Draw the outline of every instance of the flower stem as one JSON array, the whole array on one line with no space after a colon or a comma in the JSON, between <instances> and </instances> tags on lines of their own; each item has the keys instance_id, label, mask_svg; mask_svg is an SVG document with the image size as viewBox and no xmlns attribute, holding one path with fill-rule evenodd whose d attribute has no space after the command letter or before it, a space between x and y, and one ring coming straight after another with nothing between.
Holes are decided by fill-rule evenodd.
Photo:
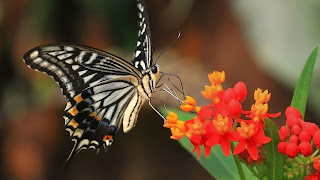
<instances>
[{"instance_id":1,"label":"flower stem","mask_svg":"<svg viewBox=\"0 0 320 180\"><path fill-rule=\"evenodd\" d=\"M248 168L254 175L255 176L260 179L261 179L258 172L253 168L255 167L247 166ZM258 170L257 166L256 169ZM260 172L260 174L261 174L261 173Z\"/></svg>"},{"instance_id":2,"label":"flower stem","mask_svg":"<svg viewBox=\"0 0 320 180\"><path fill-rule=\"evenodd\" d=\"M239 157L237 155L233 155L236 166L238 170L239 175L241 180L246 180L242 167L240 163ZM233 142L231 142L231 148L232 152L234 151L235 147Z\"/></svg>"}]
</instances>

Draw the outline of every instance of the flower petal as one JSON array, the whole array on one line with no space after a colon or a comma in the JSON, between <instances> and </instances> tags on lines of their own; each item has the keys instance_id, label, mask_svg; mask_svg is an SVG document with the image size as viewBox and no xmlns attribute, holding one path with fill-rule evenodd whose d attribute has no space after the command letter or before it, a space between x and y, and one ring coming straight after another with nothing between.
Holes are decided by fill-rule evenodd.
<instances>
[{"instance_id":1,"label":"flower petal","mask_svg":"<svg viewBox=\"0 0 320 180\"><path fill-rule=\"evenodd\" d=\"M246 146L246 142L245 139L241 139L235 148L233 154L238 154L245 150Z\"/></svg>"},{"instance_id":2,"label":"flower petal","mask_svg":"<svg viewBox=\"0 0 320 180\"><path fill-rule=\"evenodd\" d=\"M230 154L230 148L231 150L230 145L230 143L226 137L224 136L220 138L220 142L222 151L223 151L224 155L228 157Z\"/></svg>"},{"instance_id":3,"label":"flower petal","mask_svg":"<svg viewBox=\"0 0 320 180\"><path fill-rule=\"evenodd\" d=\"M190 137L190 141L194 142L198 144L200 144L201 139L201 135L193 135Z\"/></svg>"},{"instance_id":4,"label":"flower petal","mask_svg":"<svg viewBox=\"0 0 320 180\"><path fill-rule=\"evenodd\" d=\"M211 150L211 146L204 145L205 155L206 159L210 154Z\"/></svg>"},{"instance_id":5,"label":"flower petal","mask_svg":"<svg viewBox=\"0 0 320 180\"><path fill-rule=\"evenodd\" d=\"M208 146L214 146L218 144L220 140L220 135L216 133L211 134L209 137L208 135L208 140L204 143Z\"/></svg>"},{"instance_id":6,"label":"flower petal","mask_svg":"<svg viewBox=\"0 0 320 180\"><path fill-rule=\"evenodd\" d=\"M253 141L249 140L247 140L247 146L248 152L250 156L253 160L257 160L258 158L258 151L257 146Z\"/></svg>"}]
</instances>

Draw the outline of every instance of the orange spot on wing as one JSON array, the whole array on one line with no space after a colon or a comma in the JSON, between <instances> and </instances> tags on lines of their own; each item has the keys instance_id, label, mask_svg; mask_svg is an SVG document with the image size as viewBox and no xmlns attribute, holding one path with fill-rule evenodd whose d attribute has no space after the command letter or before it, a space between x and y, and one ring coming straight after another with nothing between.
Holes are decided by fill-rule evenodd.
<instances>
[{"instance_id":1,"label":"orange spot on wing","mask_svg":"<svg viewBox=\"0 0 320 180\"><path fill-rule=\"evenodd\" d=\"M98 116L96 116L98 115L94 112L90 114L90 116L95 118L97 120L95 121L100 121L102 119Z\"/></svg>"},{"instance_id":2,"label":"orange spot on wing","mask_svg":"<svg viewBox=\"0 0 320 180\"><path fill-rule=\"evenodd\" d=\"M96 115L96 113L94 112L90 114L91 117L95 117Z\"/></svg>"},{"instance_id":3,"label":"orange spot on wing","mask_svg":"<svg viewBox=\"0 0 320 180\"><path fill-rule=\"evenodd\" d=\"M109 140L113 141L113 136L111 135L105 135L103 138L103 142L107 142L105 141Z\"/></svg>"},{"instance_id":4,"label":"orange spot on wing","mask_svg":"<svg viewBox=\"0 0 320 180\"><path fill-rule=\"evenodd\" d=\"M81 96L81 94L78 94L78 95L74 97L74 100L78 103L82 101L83 99Z\"/></svg>"},{"instance_id":5,"label":"orange spot on wing","mask_svg":"<svg viewBox=\"0 0 320 180\"><path fill-rule=\"evenodd\" d=\"M79 124L79 122L78 124L75 120L71 120L69 124L71 126L74 128L77 128Z\"/></svg>"},{"instance_id":6,"label":"orange spot on wing","mask_svg":"<svg viewBox=\"0 0 320 180\"><path fill-rule=\"evenodd\" d=\"M72 108L68 111L72 116L74 116L79 113L79 112L76 107L76 106Z\"/></svg>"}]
</instances>

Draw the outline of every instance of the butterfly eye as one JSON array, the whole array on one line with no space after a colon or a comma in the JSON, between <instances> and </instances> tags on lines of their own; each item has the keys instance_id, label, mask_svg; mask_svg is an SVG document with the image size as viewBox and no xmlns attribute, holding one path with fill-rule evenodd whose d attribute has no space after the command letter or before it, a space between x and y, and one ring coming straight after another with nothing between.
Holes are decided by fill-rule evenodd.
<instances>
[{"instance_id":1,"label":"butterfly eye","mask_svg":"<svg viewBox=\"0 0 320 180\"><path fill-rule=\"evenodd\" d=\"M157 66L152 66L151 68L151 72L155 74L156 72L157 74L158 70Z\"/></svg>"}]
</instances>

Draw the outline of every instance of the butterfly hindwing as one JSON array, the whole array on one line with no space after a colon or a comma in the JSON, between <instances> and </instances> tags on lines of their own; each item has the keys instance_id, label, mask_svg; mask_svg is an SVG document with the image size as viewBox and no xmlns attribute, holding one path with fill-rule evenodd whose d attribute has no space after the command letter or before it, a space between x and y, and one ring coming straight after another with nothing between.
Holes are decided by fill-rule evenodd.
<instances>
[{"instance_id":1,"label":"butterfly hindwing","mask_svg":"<svg viewBox=\"0 0 320 180\"><path fill-rule=\"evenodd\" d=\"M98 149L103 146L106 150L110 147L113 141L114 134L119 130L122 122L125 133L135 126L135 124L138 112L144 100L136 88L138 82L134 82L132 77L128 76L117 79L110 80L89 88L83 91L68 102L64 113L65 125L66 130L70 133L70 136L75 143L75 145L70 157L74 155L82 149L92 148L94 149Z\"/></svg>"},{"instance_id":2,"label":"butterfly hindwing","mask_svg":"<svg viewBox=\"0 0 320 180\"><path fill-rule=\"evenodd\" d=\"M132 63L135 67L141 71L145 70L151 66L152 65L152 61L151 40L151 35L150 30L149 19L146 8L145 3L143 0L137 0L138 21L138 28L139 26L138 35L137 46L134 54Z\"/></svg>"}]
</instances>

